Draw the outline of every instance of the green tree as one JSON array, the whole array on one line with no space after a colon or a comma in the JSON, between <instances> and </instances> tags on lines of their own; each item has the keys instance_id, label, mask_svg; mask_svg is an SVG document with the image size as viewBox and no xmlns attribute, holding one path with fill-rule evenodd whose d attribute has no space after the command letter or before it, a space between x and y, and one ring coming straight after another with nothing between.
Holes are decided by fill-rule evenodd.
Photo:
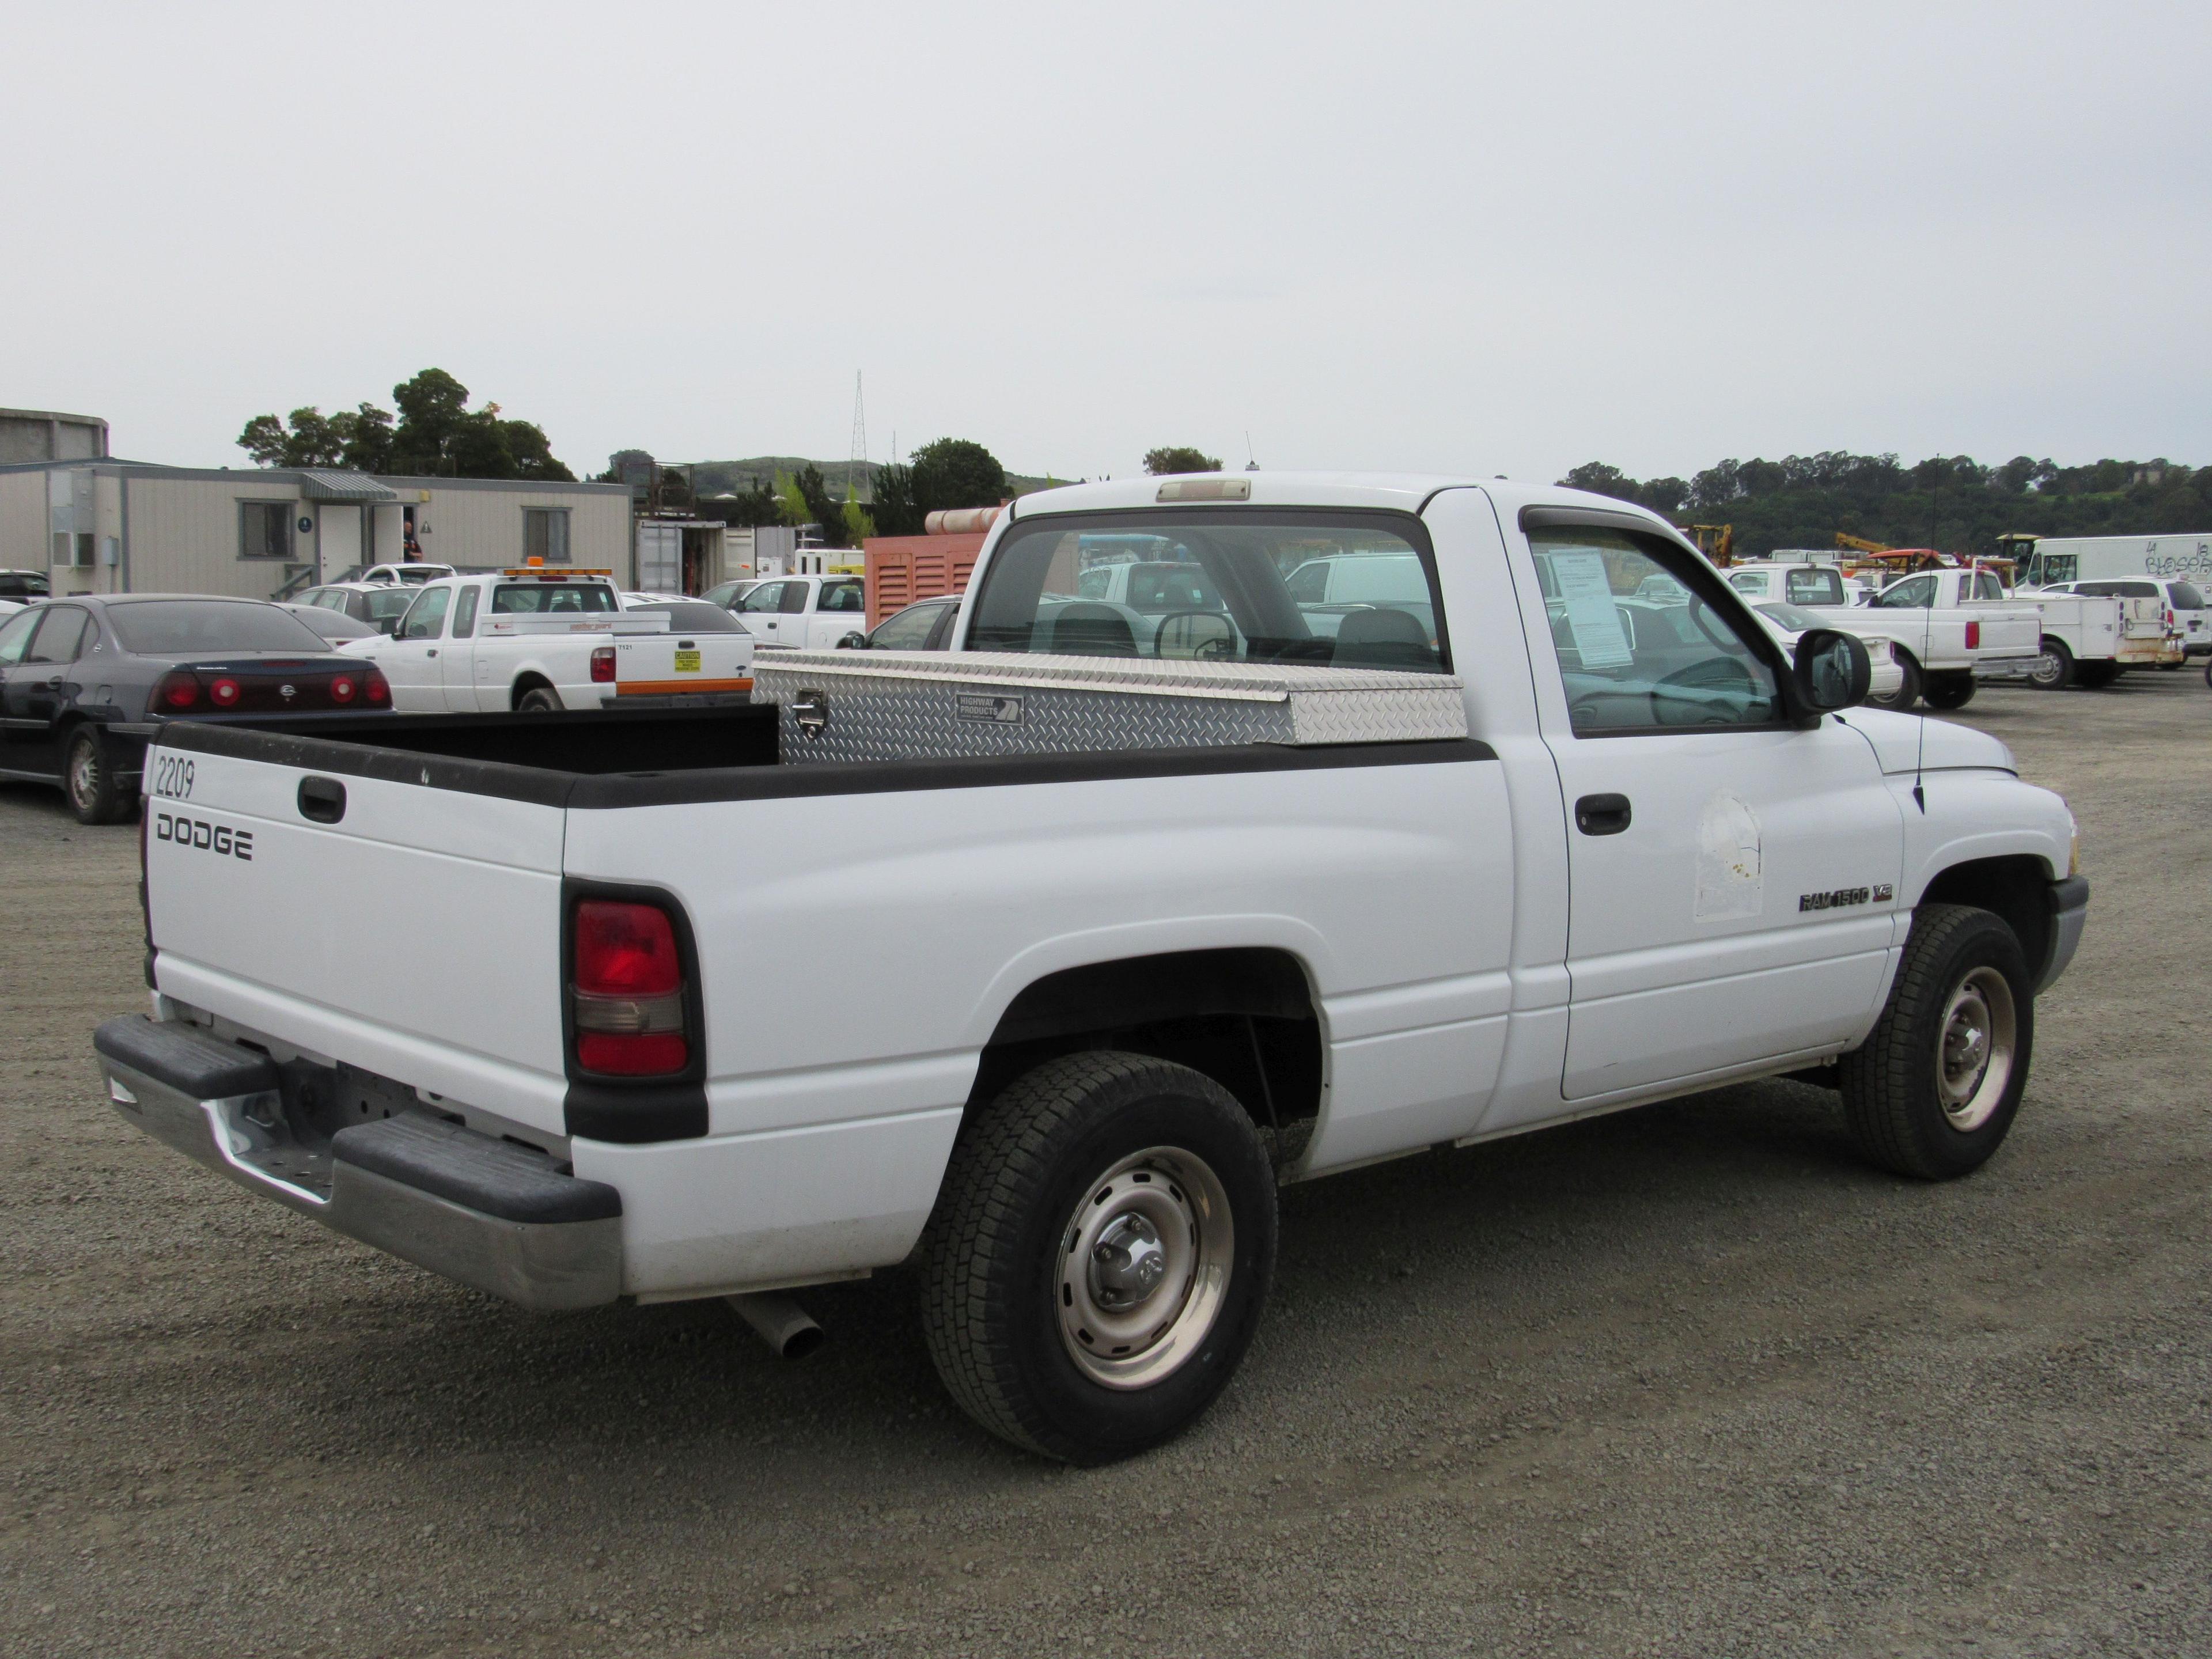
<instances>
[{"instance_id":1,"label":"green tree","mask_svg":"<svg viewBox=\"0 0 2212 1659\"><path fill-rule=\"evenodd\" d=\"M1200 449L1189 447L1163 447L1150 450L1144 458L1145 471L1150 475L1163 475L1215 472L1223 470L1220 458L1206 456Z\"/></svg>"},{"instance_id":2,"label":"green tree","mask_svg":"<svg viewBox=\"0 0 2212 1659\"><path fill-rule=\"evenodd\" d=\"M873 482L872 514L879 534L885 536L921 535L925 527L923 512L915 501L911 468L904 465L887 465L878 471Z\"/></svg>"},{"instance_id":3,"label":"green tree","mask_svg":"<svg viewBox=\"0 0 2212 1659\"><path fill-rule=\"evenodd\" d=\"M854 498L849 495L842 505L842 513L847 532L845 546L860 547L869 538L878 535L876 526L869 512Z\"/></svg>"},{"instance_id":4,"label":"green tree","mask_svg":"<svg viewBox=\"0 0 2212 1659\"><path fill-rule=\"evenodd\" d=\"M799 488L795 478L788 473L777 473L774 489L781 504L783 523L794 527L800 526L810 521L810 512L803 493Z\"/></svg>"},{"instance_id":5,"label":"green tree","mask_svg":"<svg viewBox=\"0 0 2212 1659\"><path fill-rule=\"evenodd\" d=\"M915 506L922 514L939 510L999 505L1009 494L1005 468L988 449L970 441L939 438L915 450L910 461L911 483Z\"/></svg>"},{"instance_id":6,"label":"green tree","mask_svg":"<svg viewBox=\"0 0 2212 1659\"><path fill-rule=\"evenodd\" d=\"M805 504L808 521L818 526L824 544L831 546L848 546L848 531L842 507L831 495L818 466L810 462L795 475L793 484Z\"/></svg>"},{"instance_id":7,"label":"green tree","mask_svg":"<svg viewBox=\"0 0 2212 1659\"><path fill-rule=\"evenodd\" d=\"M474 411L467 409L468 389L444 370L429 368L392 390L399 417L368 402L326 418L313 405L294 410L288 422L269 414L248 420L237 441L260 466L345 467L369 473L571 481L574 475L551 454L548 438L535 423L504 417L495 402Z\"/></svg>"}]
</instances>

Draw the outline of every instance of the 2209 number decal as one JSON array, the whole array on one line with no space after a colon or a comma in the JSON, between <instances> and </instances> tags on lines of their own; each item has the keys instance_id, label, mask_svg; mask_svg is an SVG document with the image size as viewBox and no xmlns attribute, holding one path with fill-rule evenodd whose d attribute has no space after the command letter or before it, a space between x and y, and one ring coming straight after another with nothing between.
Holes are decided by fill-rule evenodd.
<instances>
[{"instance_id":1,"label":"2209 number decal","mask_svg":"<svg viewBox=\"0 0 2212 1659\"><path fill-rule=\"evenodd\" d=\"M188 799L191 794L195 766L191 759L161 755L156 755L153 792L155 795L177 799Z\"/></svg>"}]
</instances>

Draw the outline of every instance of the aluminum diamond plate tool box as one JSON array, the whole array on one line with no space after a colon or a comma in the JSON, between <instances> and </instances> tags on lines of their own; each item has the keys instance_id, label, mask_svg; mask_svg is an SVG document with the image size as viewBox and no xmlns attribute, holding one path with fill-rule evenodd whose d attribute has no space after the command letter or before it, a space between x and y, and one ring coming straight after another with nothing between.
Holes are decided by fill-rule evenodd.
<instances>
[{"instance_id":1,"label":"aluminum diamond plate tool box","mask_svg":"<svg viewBox=\"0 0 2212 1659\"><path fill-rule=\"evenodd\" d=\"M1175 660L981 653L764 650L754 660L754 701L779 703L781 753L786 763L896 760L1271 743L1298 745L1455 739L1468 735L1462 681L1455 676L1237 661Z\"/></svg>"}]
</instances>

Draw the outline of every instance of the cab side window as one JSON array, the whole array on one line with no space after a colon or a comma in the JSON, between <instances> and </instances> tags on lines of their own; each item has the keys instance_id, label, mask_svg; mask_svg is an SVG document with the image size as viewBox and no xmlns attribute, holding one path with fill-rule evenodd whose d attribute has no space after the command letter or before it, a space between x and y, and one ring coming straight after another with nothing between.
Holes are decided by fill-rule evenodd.
<instances>
[{"instance_id":1,"label":"cab side window","mask_svg":"<svg viewBox=\"0 0 2212 1659\"><path fill-rule=\"evenodd\" d=\"M1874 602L1876 606L1886 608L1930 608L1935 602L1936 582L1933 575L1924 574L1905 579L1884 590Z\"/></svg>"},{"instance_id":2,"label":"cab side window","mask_svg":"<svg viewBox=\"0 0 2212 1659\"><path fill-rule=\"evenodd\" d=\"M772 581L761 584L751 590L738 603L737 608L741 612L753 614L777 611L780 608L781 594L787 584Z\"/></svg>"},{"instance_id":3,"label":"cab side window","mask_svg":"<svg viewBox=\"0 0 2212 1659\"><path fill-rule=\"evenodd\" d=\"M467 638L472 636L480 597L480 589L471 586L462 591L455 613L452 632L454 638Z\"/></svg>"},{"instance_id":4,"label":"cab side window","mask_svg":"<svg viewBox=\"0 0 2212 1659\"><path fill-rule=\"evenodd\" d=\"M1777 672L1738 619L1706 599L1692 572L1695 557L1620 532L1584 526L1545 526L1528 532L1573 731L1581 738L1682 728L1770 725L1784 715Z\"/></svg>"},{"instance_id":5,"label":"cab side window","mask_svg":"<svg viewBox=\"0 0 2212 1659\"><path fill-rule=\"evenodd\" d=\"M399 637L404 640L430 640L441 636L453 591L444 586L423 590L409 608L400 626Z\"/></svg>"},{"instance_id":6,"label":"cab side window","mask_svg":"<svg viewBox=\"0 0 2212 1659\"><path fill-rule=\"evenodd\" d=\"M795 614L805 611L808 597L808 584L802 580L784 583L780 608L783 614Z\"/></svg>"},{"instance_id":7,"label":"cab side window","mask_svg":"<svg viewBox=\"0 0 2212 1659\"><path fill-rule=\"evenodd\" d=\"M865 610L862 584L850 581L824 585L819 607L823 611L860 612Z\"/></svg>"}]
</instances>

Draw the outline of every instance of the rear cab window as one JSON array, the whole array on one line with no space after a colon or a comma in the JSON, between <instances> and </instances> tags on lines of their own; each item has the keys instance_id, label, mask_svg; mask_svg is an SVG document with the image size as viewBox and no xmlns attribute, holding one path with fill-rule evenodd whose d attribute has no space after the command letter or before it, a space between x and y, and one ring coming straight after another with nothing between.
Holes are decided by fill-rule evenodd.
<instances>
[{"instance_id":1,"label":"rear cab window","mask_svg":"<svg viewBox=\"0 0 2212 1659\"><path fill-rule=\"evenodd\" d=\"M1793 569L1788 572L1785 580L1785 602L1794 605L1820 606L1841 605L1846 601L1839 572L1831 568Z\"/></svg>"},{"instance_id":2,"label":"rear cab window","mask_svg":"<svg viewBox=\"0 0 2212 1659\"><path fill-rule=\"evenodd\" d=\"M1427 531L1411 514L1280 508L1159 509L1079 515L1048 515L1015 524L997 546L973 604L966 647L972 650L1165 659L1241 660L1432 673L1449 672L1449 657Z\"/></svg>"},{"instance_id":3,"label":"rear cab window","mask_svg":"<svg viewBox=\"0 0 2212 1659\"><path fill-rule=\"evenodd\" d=\"M494 585L489 611L493 616L564 615L613 612L619 609L613 589L604 583L594 580L573 582L501 581Z\"/></svg>"}]
</instances>

